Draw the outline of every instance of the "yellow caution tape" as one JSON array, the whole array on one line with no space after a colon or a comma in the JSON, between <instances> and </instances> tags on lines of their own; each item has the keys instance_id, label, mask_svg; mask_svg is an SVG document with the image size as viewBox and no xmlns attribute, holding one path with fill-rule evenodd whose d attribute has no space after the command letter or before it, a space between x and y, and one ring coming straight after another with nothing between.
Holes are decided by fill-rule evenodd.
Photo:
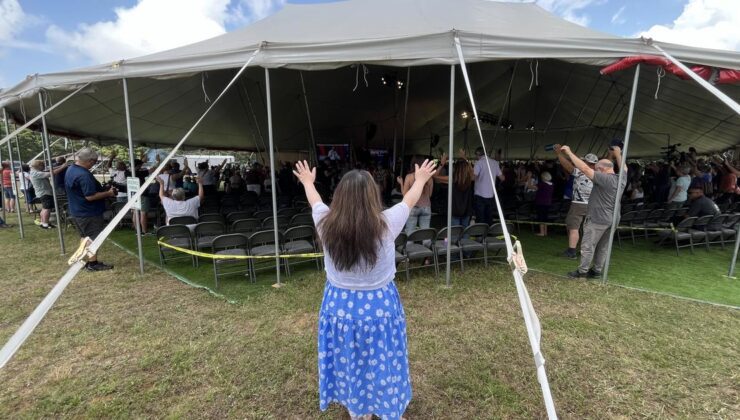
<instances>
[{"instance_id":1,"label":"yellow caution tape","mask_svg":"<svg viewBox=\"0 0 740 420\"><path fill-rule=\"evenodd\" d=\"M156 241L159 245L176 251L195 256L212 259L240 259L238 260L247 259L274 259L276 255L260 256L238 255L227 255L207 253L193 250L172 245L160 240ZM304 254L282 254L278 256L281 258L312 258L323 257L324 253L306 253Z\"/></svg>"}]
</instances>

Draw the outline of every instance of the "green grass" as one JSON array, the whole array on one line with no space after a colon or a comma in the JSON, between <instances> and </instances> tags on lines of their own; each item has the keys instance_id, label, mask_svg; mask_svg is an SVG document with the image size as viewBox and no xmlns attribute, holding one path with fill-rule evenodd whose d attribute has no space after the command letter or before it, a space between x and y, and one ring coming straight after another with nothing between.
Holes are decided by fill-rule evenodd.
<instances>
[{"instance_id":1,"label":"green grass","mask_svg":"<svg viewBox=\"0 0 740 420\"><path fill-rule=\"evenodd\" d=\"M145 276L139 275L135 257L108 243L99 252L102 260L116 264L115 271L79 274L11 362L0 371L0 418L134 418L347 418L338 406L322 414L318 409L316 355L316 322L324 281L323 275L309 267L284 281L287 287L273 289L265 271L264 284L249 285L234 305L186 285L148 263ZM740 418L740 391L737 386L740 369L740 311L590 282L572 281L537 272L526 275L527 286L542 323L542 347L554 399L560 418ZM463 273L453 270L453 288L446 289L424 270L414 274L411 282L398 281L408 320L410 363L414 396L407 412L408 418L545 418L544 409L513 281L503 265L485 268L477 264ZM0 344L5 342L66 270L65 258L60 256L55 233L29 226L26 240L20 241L15 231L0 231L4 257L0 306ZM532 267L534 251L526 240L525 252ZM70 249L76 241L71 230L67 236Z\"/></svg>"}]
</instances>

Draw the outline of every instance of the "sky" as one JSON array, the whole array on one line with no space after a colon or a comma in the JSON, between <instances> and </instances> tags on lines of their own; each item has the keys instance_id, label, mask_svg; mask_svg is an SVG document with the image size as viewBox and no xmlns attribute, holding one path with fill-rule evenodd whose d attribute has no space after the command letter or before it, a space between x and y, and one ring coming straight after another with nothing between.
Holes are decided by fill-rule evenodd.
<instances>
[{"instance_id":1,"label":"sky","mask_svg":"<svg viewBox=\"0 0 740 420\"><path fill-rule=\"evenodd\" d=\"M188 44L228 32L275 13L283 7L287 0L0 0L0 88L15 85L31 74L55 72L139 56ZM712 48L740 51L740 0L519 0L529 2L535 1L539 6L575 23L622 37L648 36L660 41ZM316 3L341 0L288 0L293 3Z\"/></svg>"}]
</instances>

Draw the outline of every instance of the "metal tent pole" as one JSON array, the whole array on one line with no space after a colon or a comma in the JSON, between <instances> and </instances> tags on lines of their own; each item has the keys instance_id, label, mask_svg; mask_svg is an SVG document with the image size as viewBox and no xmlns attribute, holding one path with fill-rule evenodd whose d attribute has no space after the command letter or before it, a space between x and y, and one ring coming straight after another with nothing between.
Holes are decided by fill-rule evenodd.
<instances>
[{"instance_id":1,"label":"metal tent pole","mask_svg":"<svg viewBox=\"0 0 740 420\"><path fill-rule=\"evenodd\" d=\"M617 228L618 216L620 213L620 204L623 191L621 187L623 181L626 175L626 162L634 112L640 69L640 63L636 67L634 76L631 96L627 123L625 133L624 147L619 164L619 170L618 183L612 220L612 224L609 233L609 240L607 246L607 255L604 267L602 273L602 280L604 283L608 282L608 275L609 267L613 245L613 239Z\"/></svg>"},{"instance_id":2,"label":"metal tent pole","mask_svg":"<svg viewBox=\"0 0 740 420\"><path fill-rule=\"evenodd\" d=\"M28 197L26 194L27 189L28 191L28 186L27 182L31 182L26 180L25 173L23 170L23 161L21 158L20 147L18 137L16 137L15 140L16 153L18 161L21 166L18 171L21 173L20 179L22 188L23 188L24 195L26 202L26 206L27 210L30 210L30 202L28 201ZM20 218L20 212L19 215Z\"/></svg>"},{"instance_id":3,"label":"metal tent pole","mask_svg":"<svg viewBox=\"0 0 740 420\"><path fill-rule=\"evenodd\" d=\"M403 163L405 156L406 136L407 110L408 112L408 102L410 87L410 78L411 72L409 66L407 69L407 77L405 87L406 91L405 94L404 113L404 117L402 131L401 157ZM393 176L396 176L395 169L396 171L396 166L397 156L394 156L393 170L394 174ZM404 177L403 170L403 164L401 166L399 175Z\"/></svg>"},{"instance_id":4,"label":"metal tent pole","mask_svg":"<svg viewBox=\"0 0 740 420\"><path fill-rule=\"evenodd\" d=\"M29 166L32 162L32 161L37 159L43 155L45 154L45 150L43 147L43 141L42 144L42 151L37 154L29 160L28 159L27 163ZM51 142L50 147L53 146L63 138L59 138ZM44 159L43 157L42 160Z\"/></svg>"},{"instance_id":5,"label":"metal tent pole","mask_svg":"<svg viewBox=\"0 0 740 420\"><path fill-rule=\"evenodd\" d=\"M728 277L734 278L735 267L738 253L738 249L740 248L740 224L736 224L735 232L736 236L734 250L732 259L728 274Z\"/></svg>"},{"instance_id":6,"label":"metal tent pole","mask_svg":"<svg viewBox=\"0 0 740 420\"><path fill-rule=\"evenodd\" d=\"M11 142L8 140L7 145L9 161L11 173L11 178L15 191L16 198L15 199L15 208L18 219L19 231L20 238L23 239L25 237L22 214L20 207L18 185L16 178L15 167L13 159L12 148ZM3 115L4 121L6 128L6 134L9 130L7 115L5 108L3 108Z\"/></svg>"},{"instance_id":7,"label":"metal tent pole","mask_svg":"<svg viewBox=\"0 0 740 420\"><path fill-rule=\"evenodd\" d=\"M2 207L2 218L7 224L7 219L6 210L4 202L4 196L0 198L0 207ZM9 128L7 124L7 119L4 120L6 130L6 134L10 132ZM0 162L2 162L2 149L0 146ZM5 116L5 108L3 108L3 112Z\"/></svg>"},{"instance_id":8,"label":"metal tent pole","mask_svg":"<svg viewBox=\"0 0 740 420\"><path fill-rule=\"evenodd\" d=\"M450 236L452 221L452 204L454 155L454 112L455 90L455 65L450 65L450 101L449 124L448 169L448 187L447 222L446 273L446 287L450 288L451 268L451 248L452 244L450 240Z\"/></svg>"},{"instance_id":9,"label":"metal tent pole","mask_svg":"<svg viewBox=\"0 0 740 420\"><path fill-rule=\"evenodd\" d=\"M123 87L127 133L128 140L130 165L132 176L136 176L135 171L135 163L132 135L129 100L127 84L127 78L122 78ZM133 221L136 229L137 243L139 262L140 273L144 275L144 267L143 250L141 232L141 222L140 218L141 210L134 210Z\"/></svg>"},{"instance_id":10,"label":"metal tent pole","mask_svg":"<svg viewBox=\"0 0 740 420\"><path fill-rule=\"evenodd\" d=\"M43 142L46 149L47 163L49 171L52 171L52 161L47 129L46 120L44 109L43 96L40 91L38 94L40 110L42 115L42 126L43 130L42 135ZM56 216L56 223L60 244L61 253L63 256L66 252L65 249L64 236L62 232L61 225L60 209L58 203L56 188L54 183L53 175L50 179L52 186L52 194Z\"/></svg>"},{"instance_id":11,"label":"metal tent pole","mask_svg":"<svg viewBox=\"0 0 740 420\"><path fill-rule=\"evenodd\" d=\"M274 141L271 104L271 89L269 73L269 69L265 67L266 98L268 131L269 151L270 166L271 190L273 213L273 223L275 247L275 254L277 283L272 287L282 287L280 272L279 233L278 229L277 208L277 203L276 196L277 186L275 176L275 166Z\"/></svg>"},{"instance_id":12,"label":"metal tent pole","mask_svg":"<svg viewBox=\"0 0 740 420\"><path fill-rule=\"evenodd\" d=\"M306 90L305 85L304 79L302 71L299 71L300 76L303 95L305 105L308 122L311 141L311 145L312 149L309 153L309 158L312 162L313 165L318 166L318 159L316 155L316 144L310 111Z\"/></svg>"}]
</instances>

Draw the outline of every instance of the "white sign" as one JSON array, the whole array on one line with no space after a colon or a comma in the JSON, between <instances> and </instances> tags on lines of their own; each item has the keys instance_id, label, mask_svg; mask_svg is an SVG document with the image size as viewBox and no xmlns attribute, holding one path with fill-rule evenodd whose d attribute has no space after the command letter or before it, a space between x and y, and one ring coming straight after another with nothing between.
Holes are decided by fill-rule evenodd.
<instances>
[{"instance_id":1,"label":"white sign","mask_svg":"<svg viewBox=\"0 0 740 420\"><path fill-rule=\"evenodd\" d=\"M127 191L129 202L133 196L137 193L140 187L140 181L138 177L127 177ZM139 199L131 207L137 210L141 210L141 203Z\"/></svg>"}]
</instances>

